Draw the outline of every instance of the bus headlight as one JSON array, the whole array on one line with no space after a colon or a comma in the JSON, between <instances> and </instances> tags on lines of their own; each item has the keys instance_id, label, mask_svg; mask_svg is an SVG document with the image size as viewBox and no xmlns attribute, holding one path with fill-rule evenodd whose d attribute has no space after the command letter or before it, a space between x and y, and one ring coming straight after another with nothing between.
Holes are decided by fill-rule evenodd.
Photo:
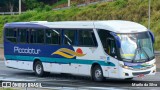
<instances>
[{"instance_id":1,"label":"bus headlight","mask_svg":"<svg viewBox=\"0 0 160 90\"><path fill-rule=\"evenodd\" d=\"M154 66L156 66L155 62L153 65Z\"/></svg>"},{"instance_id":2,"label":"bus headlight","mask_svg":"<svg viewBox=\"0 0 160 90\"><path fill-rule=\"evenodd\" d=\"M123 68L128 69L130 67L120 64L119 65Z\"/></svg>"},{"instance_id":3,"label":"bus headlight","mask_svg":"<svg viewBox=\"0 0 160 90\"><path fill-rule=\"evenodd\" d=\"M156 66L156 64L155 63L151 65L152 67Z\"/></svg>"}]
</instances>

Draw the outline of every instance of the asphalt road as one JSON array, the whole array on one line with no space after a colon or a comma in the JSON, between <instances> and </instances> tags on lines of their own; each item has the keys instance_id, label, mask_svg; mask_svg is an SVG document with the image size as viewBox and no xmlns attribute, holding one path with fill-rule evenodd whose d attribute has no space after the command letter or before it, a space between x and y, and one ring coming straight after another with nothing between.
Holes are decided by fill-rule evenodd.
<instances>
[{"instance_id":1,"label":"asphalt road","mask_svg":"<svg viewBox=\"0 0 160 90\"><path fill-rule=\"evenodd\" d=\"M148 76L141 78L135 78L132 80L113 79L106 79L106 81L102 82L94 82L88 77L75 76L66 74L55 74L51 73L49 76L45 77L36 77L32 71L27 71L14 69L5 67L4 62L2 61L0 61L0 81L5 82L11 81L14 82L19 82L23 83L32 82L41 83L42 87L40 89L46 90L51 89L51 90L54 89L67 90L65 89L74 90L76 89L81 90L89 90L87 89L94 90L131 90L138 90L136 89L143 90L148 90L146 89L155 90L160 90L160 72L157 72L156 75L152 76ZM31 88L27 90L36 90L32 88ZM133 84L135 84L138 86L133 86ZM149 85L147 86L143 87L145 86L143 85ZM148 87L149 86L151 87Z\"/></svg>"}]
</instances>

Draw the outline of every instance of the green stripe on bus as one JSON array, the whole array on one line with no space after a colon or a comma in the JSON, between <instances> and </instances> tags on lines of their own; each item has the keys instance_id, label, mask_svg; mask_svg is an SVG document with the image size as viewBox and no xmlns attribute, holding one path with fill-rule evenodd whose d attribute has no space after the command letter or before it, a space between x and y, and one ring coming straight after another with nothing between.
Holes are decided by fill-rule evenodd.
<instances>
[{"instance_id":1,"label":"green stripe on bus","mask_svg":"<svg viewBox=\"0 0 160 90\"><path fill-rule=\"evenodd\" d=\"M12 60L27 61L35 61L33 60L38 59L42 61L42 62L55 63L67 64L71 63L78 64L86 64L90 65L94 63L98 63L103 66L115 66L115 64L111 62L109 63L104 62L106 61L95 60L91 60L77 59L70 59L60 58L56 58L42 57L27 56L21 56L9 55L5 55L6 60Z\"/></svg>"}]
</instances>

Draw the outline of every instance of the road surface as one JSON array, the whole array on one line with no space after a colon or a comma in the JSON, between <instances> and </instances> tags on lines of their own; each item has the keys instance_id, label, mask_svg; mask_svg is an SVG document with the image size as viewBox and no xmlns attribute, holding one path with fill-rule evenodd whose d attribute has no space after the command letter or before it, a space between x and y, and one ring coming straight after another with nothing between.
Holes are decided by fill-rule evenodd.
<instances>
[{"instance_id":1,"label":"road surface","mask_svg":"<svg viewBox=\"0 0 160 90\"><path fill-rule=\"evenodd\" d=\"M148 89L155 90L160 90L160 72L157 72L156 75L152 76L148 76L141 78L134 78L134 79L129 81L125 80L117 79L106 79L106 81L102 82L94 82L88 77L84 77L76 76L65 74L52 74L52 72L49 76L45 77L37 77L35 76L33 71L27 71L14 69L5 67L4 62L2 61L0 61L0 81L6 82L7 81L20 82L24 83L25 82L35 82L43 84L41 89L57 89L57 88L61 90L70 89L89 90L87 89L94 90L113 90L111 89L118 90L136 90L134 89L144 90ZM147 84L151 84L149 88L147 85L145 88L144 86L145 82ZM134 85L136 84L137 85L136 88ZM138 85L140 86L138 87L137 87ZM143 86L140 85L142 85L143 83Z\"/></svg>"}]
</instances>

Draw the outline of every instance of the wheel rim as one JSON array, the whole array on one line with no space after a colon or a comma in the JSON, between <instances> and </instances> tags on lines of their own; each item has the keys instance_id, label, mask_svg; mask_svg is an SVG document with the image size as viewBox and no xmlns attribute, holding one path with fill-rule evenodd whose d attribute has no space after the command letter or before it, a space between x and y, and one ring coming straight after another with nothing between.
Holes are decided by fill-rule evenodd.
<instances>
[{"instance_id":1,"label":"wheel rim","mask_svg":"<svg viewBox=\"0 0 160 90\"><path fill-rule=\"evenodd\" d=\"M42 68L40 64L37 64L36 66L36 70L37 74L41 74Z\"/></svg>"},{"instance_id":2,"label":"wheel rim","mask_svg":"<svg viewBox=\"0 0 160 90\"><path fill-rule=\"evenodd\" d=\"M100 69L96 69L98 70L95 70L95 76L97 79L101 78L102 74L102 73Z\"/></svg>"}]
</instances>

